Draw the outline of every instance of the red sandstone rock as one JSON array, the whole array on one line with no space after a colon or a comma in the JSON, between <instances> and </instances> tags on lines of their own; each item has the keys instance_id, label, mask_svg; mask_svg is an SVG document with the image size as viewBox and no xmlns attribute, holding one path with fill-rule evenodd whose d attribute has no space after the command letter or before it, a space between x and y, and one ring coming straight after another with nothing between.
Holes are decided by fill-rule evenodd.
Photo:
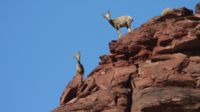
<instances>
[{"instance_id":1,"label":"red sandstone rock","mask_svg":"<svg viewBox=\"0 0 200 112\"><path fill-rule=\"evenodd\" d=\"M95 68L82 83L76 84L72 93L68 93L69 85L64 92L67 99L64 103L54 110L54 112L200 112L200 19L197 15L199 12L199 3L196 7L195 15L187 8L174 9L174 13L169 15L155 17L150 20L137 29L127 34L118 40L111 41L109 44L111 54L100 56L101 61L98 67Z\"/></svg>"},{"instance_id":2,"label":"red sandstone rock","mask_svg":"<svg viewBox=\"0 0 200 112\"><path fill-rule=\"evenodd\" d=\"M79 87L82 85L83 81L83 74L81 74L77 73L74 77L73 80L70 81L65 90L60 98L60 105L64 105L68 102L70 101L75 97L76 97L77 92Z\"/></svg>"}]
</instances>

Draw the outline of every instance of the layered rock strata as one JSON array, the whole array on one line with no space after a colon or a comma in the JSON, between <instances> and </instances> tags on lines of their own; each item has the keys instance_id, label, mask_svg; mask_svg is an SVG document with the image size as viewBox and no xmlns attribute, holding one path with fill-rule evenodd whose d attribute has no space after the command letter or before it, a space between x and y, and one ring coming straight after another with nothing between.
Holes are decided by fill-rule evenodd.
<instances>
[{"instance_id":1,"label":"layered rock strata","mask_svg":"<svg viewBox=\"0 0 200 112\"><path fill-rule=\"evenodd\" d=\"M184 7L182 8L174 9L173 13L162 16L158 16L153 18L130 33L127 34L118 40L114 40L109 43L110 54L101 56L99 66L96 67L81 84L75 87L73 97L66 95L68 100L53 111L56 112L200 112L200 15L200 4L197 4L194 12ZM67 87L65 91L69 90L67 85Z\"/></svg>"}]
</instances>

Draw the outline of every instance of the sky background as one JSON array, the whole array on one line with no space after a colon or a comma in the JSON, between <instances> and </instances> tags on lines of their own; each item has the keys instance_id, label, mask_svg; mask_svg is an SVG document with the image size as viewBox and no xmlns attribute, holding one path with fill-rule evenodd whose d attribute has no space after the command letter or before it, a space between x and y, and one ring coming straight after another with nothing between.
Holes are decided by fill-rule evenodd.
<instances>
[{"instance_id":1,"label":"sky background","mask_svg":"<svg viewBox=\"0 0 200 112\"><path fill-rule=\"evenodd\" d=\"M171 8L176 8L184 6L193 10L199 0L122 0L0 0L0 106L1 112L49 112L59 105L59 99L66 85L69 81L74 76L75 72L76 61L73 57L74 53L80 50L82 54L82 60L85 70L85 77L99 64L99 56L109 53L108 44L111 40L117 39L117 33L107 21L100 15L108 10L112 11L112 17L115 17L123 15L129 15L133 17L134 21L131 27L136 28L151 18L160 14L164 8L170 7ZM124 27L123 31L125 34L126 30Z\"/></svg>"}]
</instances>

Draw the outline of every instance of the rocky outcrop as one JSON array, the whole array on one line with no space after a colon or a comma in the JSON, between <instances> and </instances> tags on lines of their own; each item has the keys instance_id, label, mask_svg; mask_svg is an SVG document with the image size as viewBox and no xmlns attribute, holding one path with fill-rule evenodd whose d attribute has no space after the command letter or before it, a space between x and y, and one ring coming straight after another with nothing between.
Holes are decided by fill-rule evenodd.
<instances>
[{"instance_id":1,"label":"rocky outcrop","mask_svg":"<svg viewBox=\"0 0 200 112\"><path fill-rule=\"evenodd\" d=\"M185 8L174 9L173 13L162 16L158 16L153 18L141 26L130 33L127 34L118 40L114 40L109 43L110 50L110 54L101 56L101 60L99 64L88 76L74 91L74 96L66 95L70 100L66 101L64 105L61 105L53 111L56 112L133 112L200 112L200 23L199 10L200 4L197 4L194 15L192 10Z\"/></svg>"},{"instance_id":2,"label":"rocky outcrop","mask_svg":"<svg viewBox=\"0 0 200 112\"><path fill-rule=\"evenodd\" d=\"M83 74L77 72L73 79L70 81L63 93L60 98L60 105L64 105L68 102L70 101L74 101L75 96L76 98L78 88L82 85L83 81Z\"/></svg>"}]
</instances>

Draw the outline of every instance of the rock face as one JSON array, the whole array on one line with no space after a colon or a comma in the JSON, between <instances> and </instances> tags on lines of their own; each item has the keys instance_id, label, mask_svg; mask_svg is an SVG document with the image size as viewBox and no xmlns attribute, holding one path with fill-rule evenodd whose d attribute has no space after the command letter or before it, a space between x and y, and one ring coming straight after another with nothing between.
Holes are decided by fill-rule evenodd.
<instances>
[{"instance_id":1,"label":"rock face","mask_svg":"<svg viewBox=\"0 0 200 112\"><path fill-rule=\"evenodd\" d=\"M116 41L111 41L109 44L111 54L100 56L101 62L81 84L74 89L74 95L72 99L69 94L65 96L69 99L53 111L56 112L200 112L200 17L198 16L200 9L200 3L196 7L195 15L191 10L184 8L174 9L174 13L163 16L157 16L125 36Z\"/></svg>"}]
</instances>

